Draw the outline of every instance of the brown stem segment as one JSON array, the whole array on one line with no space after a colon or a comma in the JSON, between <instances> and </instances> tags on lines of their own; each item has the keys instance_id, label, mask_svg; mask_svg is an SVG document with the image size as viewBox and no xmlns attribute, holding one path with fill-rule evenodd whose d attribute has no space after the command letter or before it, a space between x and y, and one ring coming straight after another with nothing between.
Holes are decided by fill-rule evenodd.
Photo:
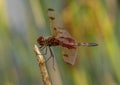
<instances>
[{"instance_id":1,"label":"brown stem segment","mask_svg":"<svg viewBox=\"0 0 120 85\"><path fill-rule=\"evenodd\" d=\"M41 54L38 47L36 46L38 45L34 45L34 51L36 54L39 65L39 67L41 71L42 76L44 84L45 85L51 85L51 82L49 77L48 72L46 68L45 62L44 58Z\"/></svg>"}]
</instances>

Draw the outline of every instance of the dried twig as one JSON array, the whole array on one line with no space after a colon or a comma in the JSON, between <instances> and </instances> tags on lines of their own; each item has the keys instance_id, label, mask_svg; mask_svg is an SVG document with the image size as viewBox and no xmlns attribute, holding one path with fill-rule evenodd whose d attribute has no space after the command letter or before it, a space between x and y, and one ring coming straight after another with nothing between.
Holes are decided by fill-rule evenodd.
<instances>
[{"instance_id":1,"label":"dried twig","mask_svg":"<svg viewBox=\"0 0 120 85\"><path fill-rule=\"evenodd\" d=\"M51 82L46 68L45 61L39 50L40 49L36 46L38 45L34 45L34 50L37 56L37 59L39 63L39 67L41 71L42 76L44 84L45 85L51 85Z\"/></svg>"}]
</instances>

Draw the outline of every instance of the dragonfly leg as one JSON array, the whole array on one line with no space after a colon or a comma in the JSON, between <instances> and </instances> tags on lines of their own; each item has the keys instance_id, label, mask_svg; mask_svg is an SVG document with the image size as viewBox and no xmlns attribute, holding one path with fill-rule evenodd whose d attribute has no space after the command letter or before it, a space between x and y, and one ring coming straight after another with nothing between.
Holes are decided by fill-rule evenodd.
<instances>
[{"instance_id":1,"label":"dragonfly leg","mask_svg":"<svg viewBox=\"0 0 120 85\"><path fill-rule=\"evenodd\" d=\"M55 64L54 66L55 62L54 60L55 58L52 50L49 46L51 54L51 55L53 58L53 68L55 71Z\"/></svg>"},{"instance_id":2,"label":"dragonfly leg","mask_svg":"<svg viewBox=\"0 0 120 85\"><path fill-rule=\"evenodd\" d=\"M40 47L39 47L42 52L44 50L46 46L45 45Z\"/></svg>"},{"instance_id":3,"label":"dragonfly leg","mask_svg":"<svg viewBox=\"0 0 120 85\"><path fill-rule=\"evenodd\" d=\"M53 68L55 71L54 62L55 64L54 59L54 57L52 49L49 47L50 52L50 56L46 61L46 62L50 60L52 57L53 59Z\"/></svg>"},{"instance_id":4,"label":"dragonfly leg","mask_svg":"<svg viewBox=\"0 0 120 85\"><path fill-rule=\"evenodd\" d=\"M53 57L53 54L51 48L49 46L50 53L50 57L47 58L49 59L46 59L46 63L47 62Z\"/></svg>"},{"instance_id":5,"label":"dragonfly leg","mask_svg":"<svg viewBox=\"0 0 120 85\"><path fill-rule=\"evenodd\" d=\"M43 46L39 47L42 52L45 48L45 52L41 55L46 55L47 53L47 47L46 46Z\"/></svg>"}]
</instances>

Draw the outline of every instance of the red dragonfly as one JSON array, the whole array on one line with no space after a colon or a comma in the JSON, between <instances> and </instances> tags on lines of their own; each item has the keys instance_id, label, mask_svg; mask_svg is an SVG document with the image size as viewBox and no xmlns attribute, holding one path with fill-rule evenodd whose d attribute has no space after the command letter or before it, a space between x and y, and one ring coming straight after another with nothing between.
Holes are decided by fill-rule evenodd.
<instances>
[{"instance_id":1,"label":"red dragonfly","mask_svg":"<svg viewBox=\"0 0 120 85\"><path fill-rule=\"evenodd\" d=\"M42 36L40 36L37 40L38 44L42 47L39 48L43 49L46 48L47 50L47 46L49 48L51 55L48 60L52 57L54 57L54 55L53 55L51 47L54 46L60 46L62 47L62 51L63 59L66 63L73 65L74 65L75 61L77 57L77 50L76 46L96 46L99 44L94 43L78 42L76 42L66 30L62 28L57 26L56 23L55 13L54 9L49 8L48 10L47 10L50 23L50 27L52 34L52 36L47 38L45 38Z\"/></svg>"}]
</instances>

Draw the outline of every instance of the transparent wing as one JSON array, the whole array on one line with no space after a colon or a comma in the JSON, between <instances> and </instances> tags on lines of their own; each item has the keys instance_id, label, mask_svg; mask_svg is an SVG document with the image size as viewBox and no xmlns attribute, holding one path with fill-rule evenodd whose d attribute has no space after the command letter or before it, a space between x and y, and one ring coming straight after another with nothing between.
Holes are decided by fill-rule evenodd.
<instances>
[{"instance_id":1,"label":"transparent wing","mask_svg":"<svg viewBox=\"0 0 120 85\"><path fill-rule=\"evenodd\" d=\"M52 35L52 36L56 36L57 35L56 28L56 22L55 13L54 9L49 8L47 11L47 12L49 19L50 24L50 28Z\"/></svg>"},{"instance_id":2,"label":"transparent wing","mask_svg":"<svg viewBox=\"0 0 120 85\"><path fill-rule=\"evenodd\" d=\"M61 47L62 49L63 60L67 63L73 65L74 65L77 57L77 49L76 48L74 49L70 49L63 47Z\"/></svg>"},{"instance_id":3,"label":"transparent wing","mask_svg":"<svg viewBox=\"0 0 120 85\"><path fill-rule=\"evenodd\" d=\"M66 30L62 28L57 26L55 15L55 13L54 9L49 8L48 11L48 15L50 23L50 28L52 33L52 37L53 36L61 42L64 42L62 43L67 42L75 42L75 41L71 36ZM73 49L69 49L65 47L61 47L62 49L62 53L64 61L69 64L74 65L77 55L77 50L75 46Z\"/></svg>"},{"instance_id":4,"label":"transparent wing","mask_svg":"<svg viewBox=\"0 0 120 85\"><path fill-rule=\"evenodd\" d=\"M61 47L62 51L63 58L65 62L69 64L74 65L75 61L77 57L77 51L76 47L75 47L71 49L69 49L65 47ZM56 38L62 43L74 43L75 41L67 31L59 28L60 29L55 29L57 30L57 34ZM69 47L71 48L71 46Z\"/></svg>"},{"instance_id":5,"label":"transparent wing","mask_svg":"<svg viewBox=\"0 0 120 85\"><path fill-rule=\"evenodd\" d=\"M54 37L60 37L65 36L63 37L68 37L72 38L70 35L65 29L58 26L56 25L58 25L57 22L55 15L55 13L54 9L50 8L48 10L48 15L50 23L50 28L51 32Z\"/></svg>"}]
</instances>

